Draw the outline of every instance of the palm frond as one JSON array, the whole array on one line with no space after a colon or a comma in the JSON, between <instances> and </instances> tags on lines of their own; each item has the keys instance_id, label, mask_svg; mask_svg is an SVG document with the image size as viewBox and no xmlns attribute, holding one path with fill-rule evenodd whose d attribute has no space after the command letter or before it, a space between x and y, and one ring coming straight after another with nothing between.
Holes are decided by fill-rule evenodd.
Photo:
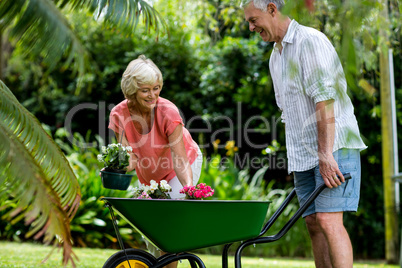
<instances>
[{"instance_id":1,"label":"palm frond","mask_svg":"<svg viewBox=\"0 0 402 268\"><path fill-rule=\"evenodd\" d=\"M64 56L68 59L64 63L64 68L67 68L72 63L73 70L78 72L79 77L91 69L90 60L90 54L74 32L66 18L54 3L49 0L6 0L0 2L0 19L3 23L0 24L1 30L5 30L5 28L10 28L9 36L19 41L17 44L25 47L25 54L31 54L35 57L41 58L51 71Z\"/></svg>"},{"instance_id":2,"label":"palm frond","mask_svg":"<svg viewBox=\"0 0 402 268\"><path fill-rule=\"evenodd\" d=\"M63 13L63 7L79 11L83 9L88 10L98 17L102 16L106 24L112 26L116 27L129 35L133 34L142 13L146 28L153 28L159 36L160 30L167 30L167 25L158 12L145 1L141 0L73 0L69 1L63 0L2 0L0 3L0 31L10 28L10 37L14 38L20 42L19 44L27 48L25 53L40 57L51 69L66 56L67 60L64 60L64 69L72 64L73 70L78 72L78 76L81 77L92 68L97 65L91 61L91 55L74 31L70 24ZM78 79L79 83L83 79Z\"/></svg>"},{"instance_id":3,"label":"palm frond","mask_svg":"<svg viewBox=\"0 0 402 268\"><path fill-rule=\"evenodd\" d=\"M107 1L103 0L95 0L93 1L88 1L88 7L92 8L92 10L97 13L96 16L105 15L105 20L111 24L123 30L130 35L134 32L140 19L141 14L143 17L143 21L147 30L154 29L159 37L160 30L168 32L168 28L166 23L158 11L155 9L145 1L141 0L111 0ZM79 2L83 2L78 0L77 0Z\"/></svg>"},{"instance_id":4,"label":"palm frond","mask_svg":"<svg viewBox=\"0 0 402 268\"><path fill-rule=\"evenodd\" d=\"M18 205L3 216L7 219L23 215L26 223L31 225L31 229L27 236L35 235L36 239L43 235L46 243L53 241L56 235L63 244L64 250L64 262L72 261L72 247L69 223L78 208L81 195L78 182L66 158L58 147L43 129L37 119L22 106L7 87L0 80L0 199L0 203L8 199Z\"/></svg>"}]
</instances>

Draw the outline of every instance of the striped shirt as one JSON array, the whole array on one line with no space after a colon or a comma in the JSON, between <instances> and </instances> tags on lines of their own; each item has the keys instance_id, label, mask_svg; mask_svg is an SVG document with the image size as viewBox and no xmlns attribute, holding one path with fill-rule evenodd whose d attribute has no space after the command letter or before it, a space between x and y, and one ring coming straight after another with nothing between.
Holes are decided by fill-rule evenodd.
<instances>
[{"instance_id":1,"label":"striped shirt","mask_svg":"<svg viewBox=\"0 0 402 268\"><path fill-rule=\"evenodd\" d=\"M315 111L316 103L328 100L334 99L335 127L335 138L333 146L333 152L342 148L365 149L366 147L361 138L353 106L347 92L347 85L343 69L335 49L324 34L312 28L303 26L292 20L282 42L282 53L275 42L274 49L271 55L269 65L274 87L276 101L279 108L282 112L282 120L285 124L287 154L288 160L288 173L295 171L306 171L318 165L318 145L317 122Z\"/></svg>"}]
</instances>

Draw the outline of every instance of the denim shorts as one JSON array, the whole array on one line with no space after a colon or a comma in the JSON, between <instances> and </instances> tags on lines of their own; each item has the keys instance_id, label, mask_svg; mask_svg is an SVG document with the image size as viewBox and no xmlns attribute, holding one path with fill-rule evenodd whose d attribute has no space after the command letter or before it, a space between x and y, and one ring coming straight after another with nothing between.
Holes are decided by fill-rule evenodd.
<instances>
[{"instance_id":1,"label":"denim shorts","mask_svg":"<svg viewBox=\"0 0 402 268\"><path fill-rule=\"evenodd\" d=\"M351 179L346 181L336 188L326 188L305 211L302 216L304 217L319 212L330 212L353 211L357 211L360 194L361 174L360 153L360 149L339 149L333 153L335 159L342 174L351 173ZM294 172L294 177L296 193L300 204L303 204L310 194L320 185L324 183L323 179L319 171L319 166L306 171L300 172Z\"/></svg>"}]
</instances>

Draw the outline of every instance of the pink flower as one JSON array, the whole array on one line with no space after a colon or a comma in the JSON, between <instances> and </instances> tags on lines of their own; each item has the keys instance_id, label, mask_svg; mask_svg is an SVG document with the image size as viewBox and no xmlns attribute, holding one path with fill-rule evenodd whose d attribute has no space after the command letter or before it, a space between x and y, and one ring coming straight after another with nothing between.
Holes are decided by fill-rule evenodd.
<instances>
[{"instance_id":1,"label":"pink flower","mask_svg":"<svg viewBox=\"0 0 402 268\"><path fill-rule=\"evenodd\" d=\"M141 192L143 193L139 196L138 197L137 199L153 199L145 192Z\"/></svg>"},{"instance_id":2,"label":"pink flower","mask_svg":"<svg viewBox=\"0 0 402 268\"><path fill-rule=\"evenodd\" d=\"M187 186L183 187L180 191L180 193L186 194L186 198L191 199L200 199L210 197L214 194L214 190L209 186L208 187L205 183L201 183L196 186Z\"/></svg>"}]
</instances>

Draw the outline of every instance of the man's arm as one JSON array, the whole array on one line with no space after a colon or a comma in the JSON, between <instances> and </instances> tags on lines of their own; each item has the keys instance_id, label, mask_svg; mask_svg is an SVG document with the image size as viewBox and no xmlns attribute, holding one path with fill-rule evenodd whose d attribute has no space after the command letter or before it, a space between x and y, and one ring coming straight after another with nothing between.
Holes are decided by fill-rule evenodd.
<instances>
[{"instance_id":1,"label":"man's arm","mask_svg":"<svg viewBox=\"0 0 402 268\"><path fill-rule=\"evenodd\" d=\"M338 165L334 158L332 153L335 135L335 126L334 105L334 100L329 100L325 101L319 102L316 105L317 131L318 131L318 146L319 168L321 174L323 178L325 184L330 188L336 187L346 180L344 178L338 166ZM341 180L341 182L336 176L337 174Z\"/></svg>"}]
</instances>

